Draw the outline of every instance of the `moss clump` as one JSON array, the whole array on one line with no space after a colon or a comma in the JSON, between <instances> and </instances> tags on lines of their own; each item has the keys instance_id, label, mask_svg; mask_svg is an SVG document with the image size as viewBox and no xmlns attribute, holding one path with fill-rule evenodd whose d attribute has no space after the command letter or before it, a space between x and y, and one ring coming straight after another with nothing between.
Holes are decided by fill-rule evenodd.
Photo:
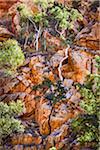
<instances>
[{"instance_id":1,"label":"moss clump","mask_svg":"<svg viewBox=\"0 0 100 150\"><path fill-rule=\"evenodd\" d=\"M22 114L23 108L23 103L19 100L16 102L11 102L8 104L1 102L0 103L0 139L1 145L3 141L2 140L2 139L6 139L5 138L13 133L18 132L23 132L24 130L24 126L22 125L20 120L16 119L17 116L18 118L18 114L19 116L21 112Z\"/></svg>"},{"instance_id":2,"label":"moss clump","mask_svg":"<svg viewBox=\"0 0 100 150\"><path fill-rule=\"evenodd\" d=\"M20 47L21 46L19 46L17 41L12 39L10 39L4 42L0 45L0 69L2 69L7 71L11 70L9 71L16 71L17 68L23 64L24 60L24 55Z\"/></svg>"}]
</instances>

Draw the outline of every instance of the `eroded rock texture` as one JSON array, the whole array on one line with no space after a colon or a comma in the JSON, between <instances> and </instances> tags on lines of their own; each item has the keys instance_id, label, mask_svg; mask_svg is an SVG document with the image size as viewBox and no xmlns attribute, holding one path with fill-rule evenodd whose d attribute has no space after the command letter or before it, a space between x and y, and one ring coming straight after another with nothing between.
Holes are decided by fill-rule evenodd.
<instances>
[{"instance_id":1,"label":"eroded rock texture","mask_svg":"<svg viewBox=\"0 0 100 150\"><path fill-rule=\"evenodd\" d=\"M64 86L69 90L66 90L66 100L64 101L60 101L55 104L52 104L49 100L45 98L44 93L47 90L45 86L44 89L32 90L32 87L36 85L41 84L44 80L45 77L50 79L53 82L55 82L55 76L53 73L53 68L52 70L50 66L48 66L48 62L45 62L45 57L40 55L36 57L36 56L29 58L26 59L25 63L18 71L19 73L14 77L8 77L1 73L0 78L0 101L7 102L7 103L13 100L16 101L17 99L21 99L24 103L25 107L25 109L23 113L20 117L22 121L26 128L24 134L20 134L12 136L10 141L10 145L13 145L13 149L16 150L26 149L31 150L31 149L36 150L47 150L51 147L55 145L57 149L63 148L63 150L66 150L67 142L66 142L69 135L69 126L68 122L73 118L77 116L78 114L82 112L78 106L79 101L81 100L81 96L78 91L77 91L73 85L73 81L79 82L83 81L84 77L86 76L88 72L95 71L95 63L94 59L92 59L92 55L82 51L73 51L75 52L70 51L69 54L68 61L69 62L62 66L62 67L64 79ZM56 75L56 80L58 80L59 79L58 72ZM59 62L57 66L54 65L54 68L58 68ZM94 64L91 69L91 61L92 61L92 65ZM63 58L64 53L60 53L63 55L61 57ZM57 51L57 55L59 54Z\"/></svg>"},{"instance_id":2,"label":"eroded rock texture","mask_svg":"<svg viewBox=\"0 0 100 150\"><path fill-rule=\"evenodd\" d=\"M84 29L80 31L82 32L77 33L79 34L77 35L75 41L76 39L76 44L82 46L89 48L93 50L99 50L99 45L100 33L99 35L100 24L99 23L95 23L95 24L91 26L87 26L86 28L82 28Z\"/></svg>"}]
</instances>

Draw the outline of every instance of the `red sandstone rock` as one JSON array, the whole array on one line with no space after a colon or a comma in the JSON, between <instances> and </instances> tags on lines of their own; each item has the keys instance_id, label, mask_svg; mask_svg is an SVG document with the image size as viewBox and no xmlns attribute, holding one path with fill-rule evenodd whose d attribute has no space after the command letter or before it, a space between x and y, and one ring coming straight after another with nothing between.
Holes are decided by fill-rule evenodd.
<instances>
[{"instance_id":1,"label":"red sandstone rock","mask_svg":"<svg viewBox=\"0 0 100 150\"><path fill-rule=\"evenodd\" d=\"M9 0L11 1L7 0L0 0L0 17L1 17L7 13L9 8L15 3L18 1L16 0Z\"/></svg>"},{"instance_id":2,"label":"red sandstone rock","mask_svg":"<svg viewBox=\"0 0 100 150\"><path fill-rule=\"evenodd\" d=\"M62 124L63 124L73 117L73 112L69 112L71 111L67 110L67 108L66 104L60 103L62 104L58 104L60 105L56 108L54 108L50 118L50 124L52 133L55 129L59 128Z\"/></svg>"},{"instance_id":3,"label":"red sandstone rock","mask_svg":"<svg viewBox=\"0 0 100 150\"><path fill-rule=\"evenodd\" d=\"M49 117L51 113L51 108L48 102L46 101L42 98L41 99L39 103L38 101L35 109L35 119L39 125L40 127L40 133L43 135L48 135L50 132Z\"/></svg>"},{"instance_id":4,"label":"red sandstone rock","mask_svg":"<svg viewBox=\"0 0 100 150\"><path fill-rule=\"evenodd\" d=\"M67 78L71 79L75 82L78 82L83 83L85 79L86 76L90 73L92 72L90 72L91 68L91 61L92 57L89 53L82 51L70 51L69 53L68 60L68 64L63 65L62 68L62 73L65 78Z\"/></svg>"},{"instance_id":5,"label":"red sandstone rock","mask_svg":"<svg viewBox=\"0 0 100 150\"><path fill-rule=\"evenodd\" d=\"M83 30L79 32L75 39L77 44L78 45L82 46L95 50L99 50L99 45L100 33L99 32L100 28L100 24L99 23L95 23L93 26L84 28L85 29L81 29Z\"/></svg>"},{"instance_id":6,"label":"red sandstone rock","mask_svg":"<svg viewBox=\"0 0 100 150\"><path fill-rule=\"evenodd\" d=\"M46 150L47 150L54 145L55 142L55 144L57 149L58 149L62 148L64 144L63 139L67 136L68 132L68 126L64 124L61 126L59 126L61 127L57 129L53 132L47 137Z\"/></svg>"},{"instance_id":7,"label":"red sandstone rock","mask_svg":"<svg viewBox=\"0 0 100 150\"><path fill-rule=\"evenodd\" d=\"M42 140L40 136L33 136L30 134L18 134L20 135L16 135L11 139L11 143L14 145L22 145L27 144L25 145L32 144L36 144L37 145L41 143L42 141Z\"/></svg>"}]
</instances>

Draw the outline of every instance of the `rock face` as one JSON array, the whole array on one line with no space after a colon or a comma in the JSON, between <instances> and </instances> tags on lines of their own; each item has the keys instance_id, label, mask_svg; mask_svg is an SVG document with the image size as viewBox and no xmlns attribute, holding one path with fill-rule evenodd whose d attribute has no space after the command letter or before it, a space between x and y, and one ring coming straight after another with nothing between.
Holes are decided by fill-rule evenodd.
<instances>
[{"instance_id":1,"label":"rock face","mask_svg":"<svg viewBox=\"0 0 100 150\"><path fill-rule=\"evenodd\" d=\"M95 23L93 26L87 27L82 30L80 31L82 32L79 32L75 39L76 40L76 44L82 46L89 48L93 50L99 50L99 43L100 35L98 31L100 28L100 24L99 23Z\"/></svg>"},{"instance_id":2,"label":"rock face","mask_svg":"<svg viewBox=\"0 0 100 150\"><path fill-rule=\"evenodd\" d=\"M40 55L36 57L27 58L23 66L17 70L20 72L14 77L9 77L5 76L1 71L0 74L0 101L9 102L13 100L21 99L24 103L25 109L23 113L20 117L22 121L26 128L25 133L21 134L15 135L11 138L10 143L14 148L14 150L25 149L43 150L47 150L51 147L54 146L58 149L66 150L67 145L67 139L69 131L69 127L68 123L71 119L75 117L82 112L78 105L81 99L81 95L73 85L73 82L78 82L83 83L85 78L88 73L96 73L95 61L92 55L88 53L81 50L78 51L70 50L68 56L68 63L63 65L62 66L62 74L65 79L64 80L63 84L66 89L66 98L64 101L60 101L53 105L50 100L46 99L44 92L48 90L44 85L44 89L38 88L37 90L33 90L33 87L43 84L44 78L48 78L50 80L55 84L55 77L53 73L53 69L57 68L59 65L59 63L64 56L64 52L59 51L51 58L50 62L51 66L48 65L48 62L46 62L44 57ZM55 59L57 55L57 60ZM57 62L57 67L56 65ZM57 73L56 76L57 78Z\"/></svg>"},{"instance_id":3,"label":"rock face","mask_svg":"<svg viewBox=\"0 0 100 150\"><path fill-rule=\"evenodd\" d=\"M68 98L67 98L65 102L58 102L54 105L48 100L44 97L44 90L46 90L47 89L41 90L42 89L36 90L37 91L32 90L32 87L42 83L44 79L44 77L48 77L52 82L55 82L55 79L53 75L52 70L47 69L47 65L45 62L45 58L41 56L35 57L30 58L25 61L25 65L22 66L19 70L19 71L18 75L12 78L13 77L8 77L1 73L0 78L0 101L9 102L13 100L16 101L17 99L21 99L24 103L25 105L25 109L22 115L20 116L22 121L26 128L25 133L23 134L14 135L11 139L10 144L13 145L14 149L17 150L22 149L27 149L32 150L30 149L39 150L47 150L54 145L59 149L65 146L66 137L68 134L68 125L66 124L69 120L77 115L81 111L77 111L77 108L71 109L72 108L68 106L68 102L69 103L77 102L80 98L81 97L77 96L77 91L73 88L72 87L73 80L67 80L66 78L65 85L65 86L69 85L69 90L71 87L71 91L72 95L66 93ZM70 82L70 85L67 83ZM73 95L75 96L73 97L71 96ZM23 147L24 144L24 148Z\"/></svg>"},{"instance_id":4,"label":"rock face","mask_svg":"<svg viewBox=\"0 0 100 150\"><path fill-rule=\"evenodd\" d=\"M51 115L50 120L51 131L53 131L58 128L62 126L63 124L73 117L73 112L71 112L67 109L67 105L63 103L60 104L59 102L58 104L56 104L53 110Z\"/></svg>"},{"instance_id":5,"label":"rock face","mask_svg":"<svg viewBox=\"0 0 100 150\"><path fill-rule=\"evenodd\" d=\"M9 0L11 1L7 0L0 0L0 17L1 17L6 14L8 10L13 4L17 2L17 0Z\"/></svg>"},{"instance_id":6,"label":"rock face","mask_svg":"<svg viewBox=\"0 0 100 150\"><path fill-rule=\"evenodd\" d=\"M40 128L40 133L43 135L48 135L50 132L50 125L48 124L50 124L49 120L50 122L49 117L51 114L51 110L52 108L47 100L46 102L42 97L39 103L37 103L37 104L35 112L35 118L37 123L39 124Z\"/></svg>"},{"instance_id":7,"label":"rock face","mask_svg":"<svg viewBox=\"0 0 100 150\"><path fill-rule=\"evenodd\" d=\"M50 32L45 31L43 35L44 35L44 37L46 40L46 46L47 46L49 51L53 50L52 51L54 52L60 50L62 50L67 47L62 44L63 40L62 42L61 38L57 37L54 36L49 33Z\"/></svg>"},{"instance_id":8,"label":"rock face","mask_svg":"<svg viewBox=\"0 0 100 150\"><path fill-rule=\"evenodd\" d=\"M90 73L91 73L91 65L92 57L89 53L82 51L70 51L69 54L68 60L68 64L63 65L62 68L63 75L66 79L67 78L74 80L76 82L78 82L83 83L85 79L86 76Z\"/></svg>"}]
</instances>

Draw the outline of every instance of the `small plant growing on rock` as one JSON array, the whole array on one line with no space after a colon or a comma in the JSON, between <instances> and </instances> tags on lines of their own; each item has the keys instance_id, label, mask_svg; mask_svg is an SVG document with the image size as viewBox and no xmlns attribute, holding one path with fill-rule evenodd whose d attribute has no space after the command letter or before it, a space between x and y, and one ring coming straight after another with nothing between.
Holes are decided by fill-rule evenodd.
<instances>
[{"instance_id":1,"label":"small plant growing on rock","mask_svg":"<svg viewBox=\"0 0 100 150\"><path fill-rule=\"evenodd\" d=\"M64 88L63 83L62 85L61 81L59 81L56 83L52 86L51 85L51 90L45 94L45 96L49 101L50 99L51 103L55 104L56 103L62 100L65 100L66 98L66 90Z\"/></svg>"},{"instance_id":2,"label":"small plant growing on rock","mask_svg":"<svg viewBox=\"0 0 100 150\"><path fill-rule=\"evenodd\" d=\"M64 43L66 43L66 35L65 31L71 30L73 31L75 27L74 25L76 21L79 21L83 19L82 15L81 15L77 9L71 8L67 8L62 5L58 5L60 4L58 2L56 6L55 2L54 4L54 0L33 0L33 3L36 8L36 11L33 7L34 11L26 4L22 3L24 4L20 3L17 9L19 13L20 19L21 33L23 36L23 31L25 27L25 31L24 34L27 30L28 36L25 40L25 45L24 43L25 47L30 37L32 39L31 34L33 32L34 37L34 41L33 44L37 52L39 49L39 42L42 41L45 43L44 33L45 31L49 31L51 32L53 31L57 34L55 35L59 35L62 40L64 40ZM30 33L30 28L33 31ZM42 42L41 45L43 46Z\"/></svg>"},{"instance_id":3,"label":"small plant growing on rock","mask_svg":"<svg viewBox=\"0 0 100 150\"><path fill-rule=\"evenodd\" d=\"M8 70L12 71L16 71L17 67L21 66L23 64L24 60L24 55L22 51L21 50L20 46L19 46L17 41L12 39L10 39L4 42L0 45L0 69L5 69L3 70L10 71Z\"/></svg>"},{"instance_id":4,"label":"small plant growing on rock","mask_svg":"<svg viewBox=\"0 0 100 150\"><path fill-rule=\"evenodd\" d=\"M32 87L34 88L31 89L36 90L42 89L44 93L45 98L51 101L52 104L56 104L58 102L62 100L65 100L66 98L66 90L65 90L63 85L62 85L61 81L59 81L56 83L52 83L49 79L45 79L42 84L40 84ZM44 90L45 89L47 90Z\"/></svg>"},{"instance_id":5,"label":"small plant growing on rock","mask_svg":"<svg viewBox=\"0 0 100 150\"><path fill-rule=\"evenodd\" d=\"M84 19L83 18L81 14L79 13L77 9L72 8L70 9L65 7L59 6L54 6L56 7L52 7L49 11L49 12L51 16L51 18L53 18L56 22L55 29L56 31L64 41L65 39L65 37L63 35L64 31L67 30L72 30L74 29L74 25L75 21L80 20Z\"/></svg>"},{"instance_id":6,"label":"small plant growing on rock","mask_svg":"<svg viewBox=\"0 0 100 150\"><path fill-rule=\"evenodd\" d=\"M56 147L52 147L48 150L57 150Z\"/></svg>"},{"instance_id":7,"label":"small plant growing on rock","mask_svg":"<svg viewBox=\"0 0 100 150\"><path fill-rule=\"evenodd\" d=\"M84 114L82 115L77 116L77 118L72 121L72 132L75 133L77 141L80 142L81 145L85 145L87 142L87 144L91 142L94 145L91 145L91 147L96 148L98 147L99 135L99 125L100 105L100 75L98 74L92 74L90 75L89 75L85 84L83 85L79 85L78 87L83 99L81 100L80 105L83 110L84 110ZM98 69L100 68L100 61L97 61L98 60L100 59L99 55L96 59Z\"/></svg>"},{"instance_id":8,"label":"small plant growing on rock","mask_svg":"<svg viewBox=\"0 0 100 150\"><path fill-rule=\"evenodd\" d=\"M32 17L32 13L31 8L30 10L28 6L27 8L27 5L23 3L21 4L17 7L18 12L19 11L21 18L22 19L26 19L30 17Z\"/></svg>"},{"instance_id":9,"label":"small plant growing on rock","mask_svg":"<svg viewBox=\"0 0 100 150\"><path fill-rule=\"evenodd\" d=\"M13 101L8 104L1 102L0 103L0 144L4 143L3 142L3 138L4 139L8 136L9 136L13 133L19 132L23 132L24 131L24 127L21 123L21 121L16 118L22 113L23 109L23 104L19 99L17 102L13 102Z\"/></svg>"},{"instance_id":10,"label":"small plant growing on rock","mask_svg":"<svg viewBox=\"0 0 100 150\"><path fill-rule=\"evenodd\" d=\"M74 21L78 20L82 20L82 16L78 11L78 10L71 8L73 9L69 10L67 8L59 7L61 6L57 6L53 7L50 11L50 12L55 19L56 19L58 26L59 27L62 29L73 29L74 23Z\"/></svg>"}]
</instances>

